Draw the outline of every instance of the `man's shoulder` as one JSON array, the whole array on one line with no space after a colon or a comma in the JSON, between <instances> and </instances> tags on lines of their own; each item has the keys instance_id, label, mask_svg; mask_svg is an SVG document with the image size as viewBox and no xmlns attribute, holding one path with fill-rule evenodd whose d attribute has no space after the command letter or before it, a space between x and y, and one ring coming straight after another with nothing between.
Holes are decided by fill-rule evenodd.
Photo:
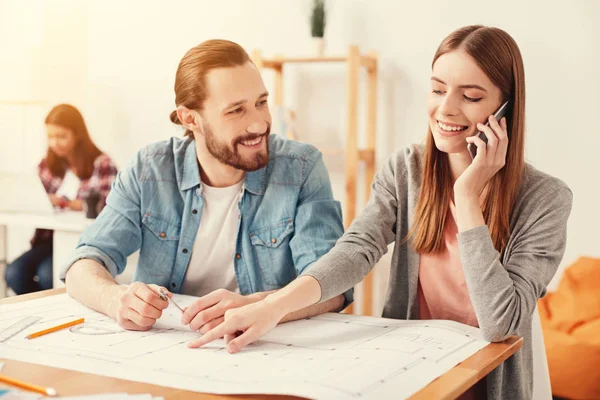
<instances>
[{"instance_id":1,"label":"man's shoulder","mask_svg":"<svg viewBox=\"0 0 600 400\"><path fill-rule=\"evenodd\" d=\"M188 147L193 144L193 140L185 138L171 137L170 139L149 144L139 150L130 165L139 175L142 180L165 180L167 181L175 179L176 173L176 169L178 169L178 165L183 164Z\"/></svg>"},{"instance_id":2,"label":"man's shoulder","mask_svg":"<svg viewBox=\"0 0 600 400\"><path fill-rule=\"evenodd\" d=\"M310 144L284 138L278 135L272 134L269 138L269 145L270 159L274 160L279 158L298 159L305 161L313 161L321 156L321 152L314 146Z\"/></svg>"},{"instance_id":3,"label":"man's shoulder","mask_svg":"<svg viewBox=\"0 0 600 400\"><path fill-rule=\"evenodd\" d=\"M276 135L271 135L269 139L269 163L266 169L267 178L269 183L274 183L287 186L302 186L310 175L322 156L321 152L313 145L283 138Z\"/></svg>"},{"instance_id":4,"label":"man's shoulder","mask_svg":"<svg viewBox=\"0 0 600 400\"><path fill-rule=\"evenodd\" d=\"M169 156L174 159L179 154L185 153L192 140L188 138L171 137L169 139L152 143L145 146L139 151L140 156L150 157L154 155L161 156Z\"/></svg>"},{"instance_id":5,"label":"man's shoulder","mask_svg":"<svg viewBox=\"0 0 600 400\"><path fill-rule=\"evenodd\" d=\"M156 165L165 166L163 167L171 166L178 162L183 160L188 147L194 142L190 139L186 138L171 137L170 139L156 142L147 145L140 149L133 161L134 165L141 166Z\"/></svg>"}]
</instances>

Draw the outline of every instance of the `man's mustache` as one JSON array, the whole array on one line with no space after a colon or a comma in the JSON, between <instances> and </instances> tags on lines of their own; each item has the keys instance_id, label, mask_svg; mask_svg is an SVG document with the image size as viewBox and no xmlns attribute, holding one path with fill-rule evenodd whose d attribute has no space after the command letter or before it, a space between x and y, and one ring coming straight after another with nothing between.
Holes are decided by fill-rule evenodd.
<instances>
[{"instance_id":1,"label":"man's mustache","mask_svg":"<svg viewBox=\"0 0 600 400\"><path fill-rule=\"evenodd\" d=\"M260 137L267 136L270 134L270 128L271 128L270 124L267 124L267 128L266 128L265 132L259 134L255 133L247 133L247 135L242 136L235 139L234 144L238 144L244 141L251 141L256 139Z\"/></svg>"}]
</instances>

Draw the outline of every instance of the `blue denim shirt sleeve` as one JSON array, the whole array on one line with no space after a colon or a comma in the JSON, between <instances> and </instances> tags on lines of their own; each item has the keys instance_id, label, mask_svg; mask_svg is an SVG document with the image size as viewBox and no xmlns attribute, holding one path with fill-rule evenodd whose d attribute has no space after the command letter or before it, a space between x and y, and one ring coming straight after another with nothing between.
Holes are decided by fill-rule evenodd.
<instances>
[{"instance_id":1,"label":"blue denim shirt sleeve","mask_svg":"<svg viewBox=\"0 0 600 400\"><path fill-rule=\"evenodd\" d=\"M329 176L321 154L317 152L318 155L300 190L296 213L295 232L290 244L295 266L299 276L304 270L331 250L344 231L343 226L341 206L339 202L334 200ZM353 288L344 293L345 299L344 308L353 302Z\"/></svg>"},{"instance_id":2,"label":"blue denim shirt sleeve","mask_svg":"<svg viewBox=\"0 0 600 400\"><path fill-rule=\"evenodd\" d=\"M83 259L92 259L103 265L113 277L123 272L126 266L127 257L141 247L141 219L140 204L141 190L138 178L143 167L143 157L141 151L132 161L128 168L119 172L108 196L106 205L98 217L82 234L75 250L70 259L60 272L60 279L64 281L69 268L77 261Z\"/></svg>"}]
</instances>

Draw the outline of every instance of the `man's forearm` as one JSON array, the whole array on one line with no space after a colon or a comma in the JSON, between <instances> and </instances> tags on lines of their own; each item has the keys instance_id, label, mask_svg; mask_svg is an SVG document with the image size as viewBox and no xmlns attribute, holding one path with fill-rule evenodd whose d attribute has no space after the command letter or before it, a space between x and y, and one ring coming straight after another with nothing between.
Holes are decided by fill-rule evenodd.
<instances>
[{"instance_id":1,"label":"man's forearm","mask_svg":"<svg viewBox=\"0 0 600 400\"><path fill-rule=\"evenodd\" d=\"M73 264L67 273L66 278L66 287L69 295L85 305L95 310L103 313L116 320L119 299L121 295L126 289L118 284L104 267L96 261L89 259L82 259Z\"/></svg>"}]
</instances>

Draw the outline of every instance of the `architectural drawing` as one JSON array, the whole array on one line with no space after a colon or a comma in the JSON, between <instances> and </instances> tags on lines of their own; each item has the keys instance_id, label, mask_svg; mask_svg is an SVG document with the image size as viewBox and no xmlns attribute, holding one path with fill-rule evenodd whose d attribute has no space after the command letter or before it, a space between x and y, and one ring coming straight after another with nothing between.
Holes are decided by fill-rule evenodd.
<instances>
[{"instance_id":1,"label":"architectural drawing","mask_svg":"<svg viewBox=\"0 0 600 400\"><path fill-rule=\"evenodd\" d=\"M487 344L480 336L478 329L447 321L405 321L340 314L327 314L309 319L283 324L236 355L227 354L223 341L217 341L201 349L188 349L186 344L200 335L180 324L180 312L170 305L152 330L145 332L125 331L109 318L80 304L65 294L11 305L0 306L0 331L24 316L36 315L43 316L42 320L5 342L0 348L0 357L188 390L226 394L257 393L286 394L314 398L341 399L359 399L406 398ZM77 318L86 318L85 324L30 340L24 338L27 334ZM183 306L189 306L196 298L176 294L174 299Z\"/></svg>"}]
</instances>

